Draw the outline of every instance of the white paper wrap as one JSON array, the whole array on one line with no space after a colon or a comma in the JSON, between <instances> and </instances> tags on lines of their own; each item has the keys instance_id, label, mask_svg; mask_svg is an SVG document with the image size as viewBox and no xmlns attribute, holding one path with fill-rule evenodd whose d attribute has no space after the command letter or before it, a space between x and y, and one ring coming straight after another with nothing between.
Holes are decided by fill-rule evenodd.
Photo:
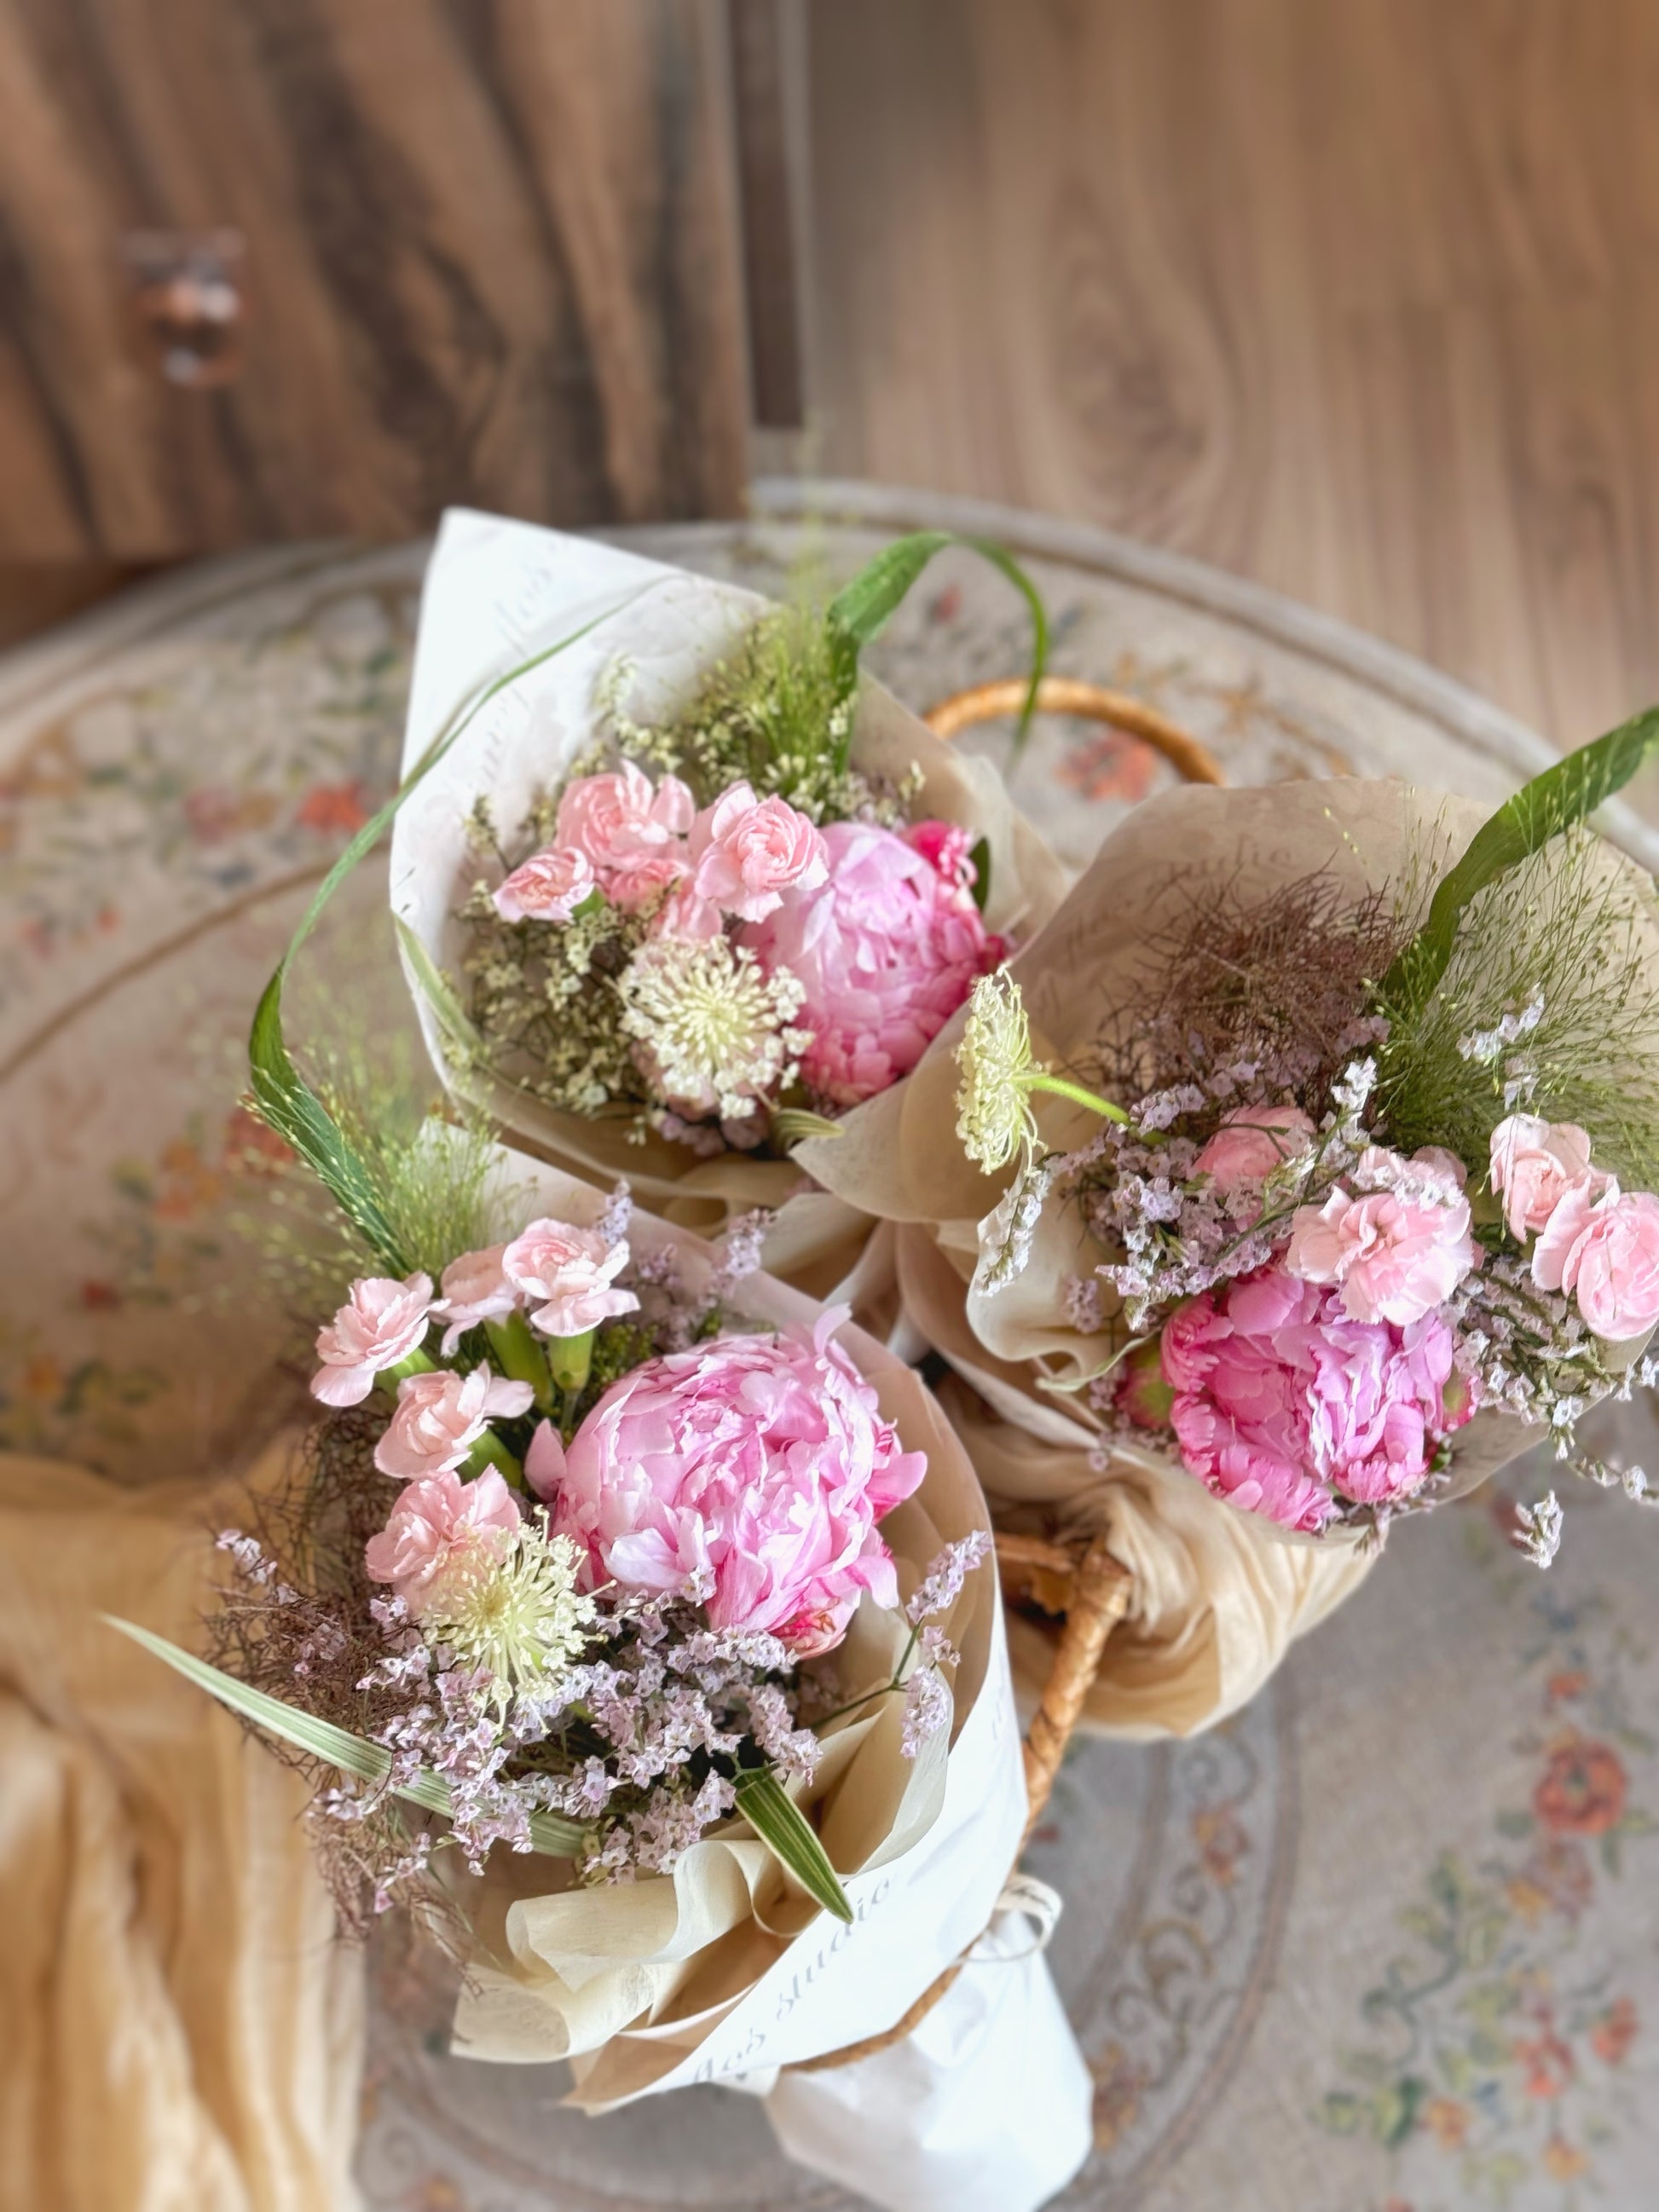
<instances>
[{"instance_id":1,"label":"white paper wrap","mask_svg":"<svg viewBox=\"0 0 1659 2212\"><path fill-rule=\"evenodd\" d=\"M686 1854L672 1874L615 1887L577 1889L550 1881L549 1861L498 1854L468 1902L493 1960L475 1960L457 2008L453 2045L459 2055L504 2063L571 2060L576 2102L597 2112L694 2082L759 2086L755 2078L884 2032L957 1958L983 1937L988 1952L1030 1947L993 1922L1024 1830L1026 1801L1003 1620L992 1565L975 1571L944 1626L962 1652L952 1723L908 1761L897 1753L902 1702L896 1698L832 1734L809 1799L856 1917L849 1926L814 1907L741 1821L730 1821ZM793 2154L887 2205L1036 2206L1068 2176L1087 2148L1088 2077L1040 1959L970 1965L924 2027L877 2060L807 2077L781 2073L775 2094L782 2137ZM916 1375L850 1323L839 1336L908 1446L929 1455L923 1486L883 1522L907 1589L942 1544L989 1523L968 1457ZM501 1155L516 1216L543 1212L591 1224L606 1203L601 1193L522 1154ZM987 2195L928 2194L959 2114L971 2112ZM767 1276L742 1285L742 1318L764 1326L811 1322L817 1304ZM696 1236L636 1211L629 1234L636 1254L672 1243L693 1285L713 1261ZM846 1650L885 1653L896 1621L865 1601ZM831 2142L809 2118L829 2099L867 2118ZM1032 2135L1029 2085L1042 2080L1042 2130ZM902 2170L919 2193L891 2195L890 2175Z\"/></svg>"},{"instance_id":2,"label":"white paper wrap","mask_svg":"<svg viewBox=\"0 0 1659 2212\"><path fill-rule=\"evenodd\" d=\"M466 819L480 794L488 796L501 833L514 836L538 793L556 786L605 731L597 688L619 658L633 665L629 711L643 722L671 718L745 634L768 602L738 587L704 579L596 541L461 509L445 514L424 583L403 765L405 776L487 684L601 617L599 626L494 697L405 803L394 824L391 866L391 905L445 975L458 978L466 935L454 912L480 872L465 840ZM630 1142L625 1123L562 1115L502 1083L483 1099L496 1120L538 1153L586 1176L627 1175L641 1195L666 1217L714 1234L730 1214L758 1206L783 1210L767 1245L768 1267L818 1297L834 1293L855 1267L871 1224L860 1210L810 1186L798 1164L732 1152L706 1160L658 1135ZM922 811L963 826L990 848L989 927L1026 940L1055 908L1066 889L1066 872L1011 803L991 763L953 750L876 682L863 680L852 743L855 763L896 776L921 769ZM441 1024L411 971L409 976L433 1063L448 1082Z\"/></svg>"}]
</instances>

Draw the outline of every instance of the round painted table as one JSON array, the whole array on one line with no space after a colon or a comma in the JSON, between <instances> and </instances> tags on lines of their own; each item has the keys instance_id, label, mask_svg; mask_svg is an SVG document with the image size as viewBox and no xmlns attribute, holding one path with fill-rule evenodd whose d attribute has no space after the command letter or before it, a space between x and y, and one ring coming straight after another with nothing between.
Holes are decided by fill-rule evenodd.
<instances>
[{"instance_id":1,"label":"round painted table","mask_svg":"<svg viewBox=\"0 0 1659 2212\"><path fill-rule=\"evenodd\" d=\"M1064 2203L1115 2212L1446 2212L1467 2203L1539 2212L1648 2203L1659 2163L1659 1656L1651 1638L1659 1522L1596 1495L1573 1498L1559 1565L1541 1577L1507 1549L1508 1491L1535 1495L1548 1475L1523 1467L1504 1490L1397 1532L1383 1566L1232 1725L1187 1746L1078 1746L1030 1860L1066 1897L1054 1963L1097 2081L1097 2153ZM240 1224L258 1204L258 1139L236 1107L246 1019L309 889L392 781L424 548L362 552L293 547L210 564L137 592L0 664L0 1176L8 1263L0 1292L0 1443L78 1456L129 1482L222 1464L279 1424L294 1405L281 1297L261 1285ZM998 535L1031 564L1055 617L1055 668L1145 698L1208 744L1233 781L1391 772L1495 800L1549 757L1537 738L1464 691L1389 650L1231 580L1079 527L861 487L761 487L753 521L630 532L641 550L781 594L805 568L844 574L896 531L944 522ZM441 2010L389 1956L380 1960L360 2170L375 2212L848 2212L847 2201L781 2162L759 2112L712 2087L590 2122L560 2109L560 2069L490 2069L444 2056ZM1021 666L1028 643L1018 602L977 565L947 556L929 574L872 656L882 675L915 705ZM1097 725L1041 724L1012 782L1022 805L1073 862L1168 774L1149 754ZM380 1054L416 1054L385 922L384 866L369 863L343 895L300 988L325 992ZM1659 836L1627 815L1618 834L1653 866ZM1653 1424L1639 1411L1623 1416L1638 1455ZM1006 758L1006 731L965 739Z\"/></svg>"}]
</instances>

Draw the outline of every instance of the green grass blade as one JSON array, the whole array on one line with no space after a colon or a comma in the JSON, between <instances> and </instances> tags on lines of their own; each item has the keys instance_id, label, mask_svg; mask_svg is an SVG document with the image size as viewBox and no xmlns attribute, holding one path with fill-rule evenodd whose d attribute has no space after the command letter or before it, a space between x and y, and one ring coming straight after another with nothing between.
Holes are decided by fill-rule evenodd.
<instances>
[{"instance_id":1,"label":"green grass blade","mask_svg":"<svg viewBox=\"0 0 1659 2212\"><path fill-rule=\"evenodd\" d=\"M1554 764L1515 793L1479 830L1461 858L1437 887L1424 926L1395 960L1380 987L1379 1000L1395 1023L1419 1015L1440 982L1452 956L1461 917L1474 896L1616 793L1659 748L1659 708L1654 707Z\"/></svg>"},{"instance_id":2,"label":"green grass blade","mask_svg":"<svg viewBox=\"0 0 1659 2212\"><path fill-rule=\"evenodd\" d=\"M399 945L422 992L444 1032L471 1055L480 1054L483 1044L478 1030L470 1019L454 988L432 959L423 943L401 915L393 915Z\"/></svg>"},{"instance_id":3,"label":"green grass blade","mask_svg":"<svg viewBox=\"0 0 1659 2212\"><path fill-rule=\"evenodd\" d=\"M843 696L849 696L856 684L860 655L896 611L934 555L953 545L975 551L1005 575L1024 599L1032 619L1033 645L1030 678L1015 738L1016 757L1025 742L1048 654L1049 629L1046 609L1034 582L1008 552L992 540L944 531L912 533L885 547L834 597L828 610L828 619L837 644L837 676Z\"/></svg>"},{"instance_id":4,"label":"green grass blade","mask_svg":"<svg viewBox=\"0 0 1659 2212\"><path fill-rule=\"evenodd\" d=\"M798 1879L813 1899L836 1917L850 1924L854 1916L842 1883L817 1834L769 1767L739 1775L736 1784L738 1808L778 1859Z\"/></svg>"},{"instance_id":5,"label":"green grass blade","mask_svg":"<svg viewBox=\"0 0 1659 2212\"><path fill-rule=\"evenodd\" d=\"M251 1087L260 1112L274 1129L314 1171L387 1268L399 1276L410 1272L394 1232L379 1202L370 1173L320 1099L300 1075L285 1045L281 1000L289 968L340 884L383 836L410 795L491 701L538 667L572 647L654 586L647 584L625 596L574 631L491 681L429 747L392 798L358 830L329 871L310 902L259 1001L249 1036Z\"/></svg>"},{"instance_id":6,"label":"green grass blade","mask_svg":"<svg viewBox=\"0 0 1659 2212\"><path fill-rule=\"evenodd\" d=\"M383 1780L391 1762L386 1749L240 1681L157 1634L116 1617L102 1615L106 1624L124 1633L248 1722L355 1778L372 1784ZM586 1831L579 1825L547 1812L531 1815L530 1826L533 1849L544 1856L573 1857L584 1844ZM422 1769L410 1785L393 1793L431 1812L447 1818L453 1811L448 1785L435 1773Z\"/></svg>"}]
</instances>

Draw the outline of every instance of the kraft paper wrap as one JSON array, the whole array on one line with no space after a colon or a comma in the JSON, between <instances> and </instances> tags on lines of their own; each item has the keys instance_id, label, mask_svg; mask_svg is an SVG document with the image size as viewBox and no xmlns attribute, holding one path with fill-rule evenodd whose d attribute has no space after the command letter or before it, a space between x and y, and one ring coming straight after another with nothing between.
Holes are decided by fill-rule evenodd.
<instances>
[{"instance_id":1,"label":"kraft paper wrap","mask_svg":"<svg viewBox=\"0 0 1659 2212\"><path fill-rule=\"evenodd\" d=\"M196 1486L125 1492L77 1466L0 1455L0 2004L7 2025L0 2082L0 2202L6 2212L350 2212L362 2017L361 1960L332 1942L333 1915L299 1820L307 1791L223 1711L96 1618L105 1609L192 1644L210 1586L214 1503ZM254 1473L256 1484L276 1479L287 1462L277 1449Z\"/></svg>"},{"instance_id":2,"label":"kraft paper wrap","mask_svg":"<svg viewBox=\"0 0 1659 2212\"><path fill-rule=\"evenodd\" d=\"M1287 1644L1358 1585L1372 1556L1346 1537L1303 1538L1212 1498L1174 1459L1148 1449L1115 1449L1102 1473L1089 1466L1097 1425L1074 1384L1104 1365L1123 1340L1106 1291L1107 1327L1082 1336L1066 1318L1065 1283L1097 1257L1073 1206L1051 1206L1038 1230L1027 1268L1011 1285L988 1297L970 1289L978 1227L1009 1179L983 1176L942 1133L955 1127L960 1015L932 1045L901 1095L872 1102L846 1139L803 1145L798 1156L845 1201L898 1224L897 1262L903 1314L974 1389L949 1401L999 1520L1079 1534L1104 1528L1137 1583L1128 1620L1113 1638L1085 1720L1115 1734L1188 1733L1232 1711L1267 1678ZM1353 891L1413 878L1430 884L1485 818L1474 803L1393 783L1342 779L1239 791L1182 787L1142 805L1107 842L1042 935L1010 963L1024 994L1037 1054L1059 1065L1083 1063L1112 1014L1145 988L1145 945L1178 908L1200 870L1260 890L1325 867ZM1540 1440L1538 1431L1506 1415L1484 1413L1457 1434L1449 1494L1466 1491ZM1034 1102L1044 1143L1059 1152L1084 1140L1097 1124L1086 1110L1040 1094ZM1015 1619L1009 1631L1017 1686L1027 1698L1046 1676L1050 1645L1040 1629ZM1623 872L1632 865L1608 847L1605 866Z\"/></svg>"},{"instance_id":3,"label":"kraft paper wrap","mask_svg":"<svg viewBox=\"0 0 1659 2212\"><path fill-rule=\"evenodd\" d=\"M405 775L482 686L601 615L600 626L495 698L404 805L393 830L391 904L446 975L459 979L467 933L454 912L480 872L465 838L465 819L479 795L489 795L499 828L514 836L537 793L556 786L604 730L595 688L619 656L635 665L629 711L646 723L665 719L693 696L702 677L735 647L768 603L756 595L596 542L461 509L445 515L424 583L403 766ZM793 1162L726 1153L707 1160L655 1134L632 1142L626 1119L607 1121L556 1113L508 1084L491 1084L483 1096L490 1112L519 1142L573 1173L607 1182L625 1174L642 1198L665 1218L714 1235L731 1216L761 1206L781 1212L766 1248L769 1268L814 1297L829 1297L855 1267L870 1224L856 1209L814 1194ZM1027 939L1053 914L1066 888L1066 872L1010 801L993 765L946 746L878 683L866 678L859 699L853 756L861 768L902 776L915 765L922 773L921 810L988 840L991 859L988 922L994 930ZM441 1076L453 1085L438 1018L409 969L427 1044Z\"/></svg>"},{"instance_id":4,"label":"kraft paper wrap","mask_svg":"<svg viewBox=\"0 0 1659 2212\"><path fill-rule=\"evenodd\" d=\"M453 2047L463 2057L506 2063L571 2060L576 2103L596 2112L693 2082L724 2082L765 2094L787 2066L883 2032L988 1928L1019 1844L1027 1801L994 1570L975 1570L942 1626L961 1651L951 1723L911 1761L901 1753L902 1701L832 1724L818 1776L803 1795L856 1913L849 1928L813 1905L739 1819L703 1839L666 1875L612 1887L579 1890L550 1860L495 1855L484 1878L460 1893L481 1940L456 2012ZM981 2108L990 2207L1033 2205L1021 2114L1004 2081L1002 2053L1021 2012L1039 2063L1077 2093L1065 2142L1073 2165L1086 2148L1087 2077L1039 1960L1024 1977L1000 1976L994 1962L965 1970L979 1987L952 2010L959 2032L935 2050L903 2045L859 2070L872 2118L902 2129L908 2092L895 2088L924 2068L940 2097L966 2097ZM850 1323L838 1339L872 1384L906 1445L929 1455L922 1488L881 1522L908 1594L944 1543L989 1523L968 1455L915 1372ZM592 1224L605 1205L601 1194L543 1164L503 1151L500 1173L519 1218L538 1212ZM889 1676L908 1632L866 1601L835 1661L844 1695ZM800 1293L762 1275L741 1285L742 1319L765 1326L812 1322L821 1309ZM637 1212L629 1234L638 1254L672 1244L691 1285L713 1263L709 1249L689 1232ZM878 2201L894 2203L875 2161L857 2185Z\"/></svg>"}]
</instances>

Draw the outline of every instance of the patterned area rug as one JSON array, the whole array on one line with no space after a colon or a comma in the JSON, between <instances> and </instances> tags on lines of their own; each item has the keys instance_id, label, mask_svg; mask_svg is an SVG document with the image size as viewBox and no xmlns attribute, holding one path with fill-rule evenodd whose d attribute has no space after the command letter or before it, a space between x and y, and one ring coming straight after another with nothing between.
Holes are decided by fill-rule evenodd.
<instances>
[{"instance_id":1,"label":"patterned area rug","mask_svg":"<svg viewBox=\"0 0 1659 2212\"><path fill-rule=\"evenodd\" d=\"M1032 1862L1068 1899L1054 1959L1097 2081L1097 2154L1064 2202L1115 2212L1446 2212L1467 2205L1548 2212L1652 2203L1659 2166L1659 1746L1644 1724L1659 1686L1651 1632L1659 1524L1597 1498L1574 1500L1561 1560L1541 1578L1507 1549L1508 1492L1398 1531L1385 1565L1230 1729L1179 1747L1081 1747L1069 1761ZM260 1155L235 1104L246 1014L311 886L391 781L423 549L361 555L293 548L215 564L146 590L0 665L0 1182L9 1264L0 1295L0 1441L81 1456L127 1481L216 1463L282 1419L294 1388L270 1360L283 1317L251 1296L239 1231ZM996 531L1031 560L1056 617L1056 666L1147 697L1206 740L1236 781L1389 772L1494 800L1547 757L1528 733L1425 670L1246 586L1086 532L842 487L763 493L755 523L635 533L641 549L781 593L810 563L843 574L895 529L942 520ZM365 2113L362 2182L375 2212L849 2211L847 2199L785 2166L747 2100L711 2088L592 2123L561 2109L559 2070L488 2069L443 2056L441 1997L385 1957ZM995 578L943 560L877 650L881 673L916 705L1023 663L1024 617ZM1079 861L1164 772L1127 739L1062 721L1039 727L1014 788L1067 857ZM307 973L382 1051L412 1049L372 865L348 892ZM1628 817L1619 833L1652 865L1659 839ZM1522 1468L1510 1487L1531 1496L1544 1477ZM969 740L1006 757L1006 732Z\"/></svg>"}]
</instances>

